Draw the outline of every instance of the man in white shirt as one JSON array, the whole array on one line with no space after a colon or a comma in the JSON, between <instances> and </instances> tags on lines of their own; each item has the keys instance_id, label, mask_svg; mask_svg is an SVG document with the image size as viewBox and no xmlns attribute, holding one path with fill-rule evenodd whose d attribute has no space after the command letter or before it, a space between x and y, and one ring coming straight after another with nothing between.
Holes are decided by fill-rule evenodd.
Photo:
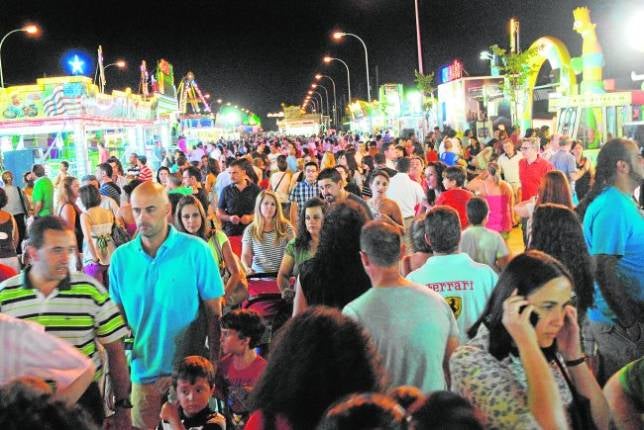
<instances>
[{"instance_id":1,"label":"man in white shirt","mask_svg":"<svg viewBox=\"0 0 644 430\"><path fill-rule=\"evenodd\" d=\"M503 179L511 185L515 196L515 201L520 201L520 197L519 193L521 186L519 174L519 162L523 157L521 153L517 152L513 142L509 139L506 139L503 143L503 147L504 153L498 157L497 163L500 169Z\"/></svg>"},{"instance_id":2,"label":"man in white shirt","mask_svg":"<svg viewBox=\"0 0 644 430\"><path fill-rule=\"evenodd\" d=\"M403 218L403 224L406 232L408 231L414 219L416 207L422 203L426 198L421 185L410 178L408 173L410 168L410 160L407 156L398 160L397 167L398 173L390 179L389 187L387 191L386 196L397 203L401 211ZM411 244L408 233L404 235L407 252L411 252Z\"/></svg>"}]
</instances>

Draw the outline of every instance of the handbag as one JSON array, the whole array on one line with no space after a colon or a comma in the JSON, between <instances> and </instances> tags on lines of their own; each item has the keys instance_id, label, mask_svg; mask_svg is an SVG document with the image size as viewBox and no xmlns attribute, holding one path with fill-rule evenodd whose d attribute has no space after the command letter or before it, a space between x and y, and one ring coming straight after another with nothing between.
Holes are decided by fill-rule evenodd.
<instances>
[{"instance_id":1,"label":"handbag","mask_svg":"<svg viewBox=\"0 0 644 430\"><path fill-rule=\"evenodd\" d=\"M233 253L233 256L241 274L240 282L229 291L225 291L225 304L226 308L231 308L240 305L248 296L248 288L246 278L246 273L243 266L239 260L239 257ZM215 232L212 237L218 257L220 274L224 285L225 286L230 278L231 274L225 263L222 249Z\"/></svg>"},{"instance_id":2,"label":"handbag","mask_svg":"<svg viewBox=\"0 0 644 430\"><path fill-rule=\"evenodd\" d=\"M119 246L129 242L130 238L128 232L116 222L114 215L113 217L111 234L115 247L119 247Z\"/></svg>"}]
</instances>

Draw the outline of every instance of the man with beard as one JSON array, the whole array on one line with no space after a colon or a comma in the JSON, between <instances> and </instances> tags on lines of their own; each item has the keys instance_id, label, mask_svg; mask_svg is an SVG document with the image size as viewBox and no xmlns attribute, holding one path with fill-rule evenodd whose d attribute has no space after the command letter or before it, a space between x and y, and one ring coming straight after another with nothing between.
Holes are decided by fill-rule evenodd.
<instances>
[{"instance_id":1,"label":"man with beard","mask_svg":"<svg viewBox=\"0 0 644 430\"><path fill-rule=\"evenodd\" d=\"M644 355L644 323L641 318L643 314L644 290L644 219L632 197L634 191L641 182L644 171L644 165L640 150L635 142L621 139L615 139L605 144L598 153L595 183L576 209L583 221L583 229L590 254L595 257L597 279L594 306L588 310L589 325L585 327L584 340L594 340L598 346L602 367L599 371L600 384L626 364Z\"/></svg>"},{"instance_id":2,"label":"man with beard","mask_svg":"<svg viewBox=\"0 0 644 430\"><path fill-rule=\"evenodd\" d=\"M329 168L322 170L318 176L318 186L322 197L328 205L337 203L341 203L347 200L353 201L363 208L368 219L372 220L373 216L368 206L364 200L358 196L345 190L342 186L342 178L340 173L334 168Z\"/></svg>"},{"instance_id":3,"label":"man with beard","mask_svg":"<svg viewBox=\"0 0 644 430\"><path fill-rule=\"evenodd\" d=\"M203 355L216 362L219 354L219 318L221 314L221 298L224 293L222 281L207 243L199 238L178 232L167 220L172 207L162 184L146 182L136 187L131 196L131 206L138 230L136 238L118 248L112 256L109 274L111 299L122 309L134 336L131 367L132 391L132 425L143 430L157 427L163 398L172 383L173 364L187 355ZM207 352L204 347L206 336L210 347Z\"/></svg>"}]
</instances>

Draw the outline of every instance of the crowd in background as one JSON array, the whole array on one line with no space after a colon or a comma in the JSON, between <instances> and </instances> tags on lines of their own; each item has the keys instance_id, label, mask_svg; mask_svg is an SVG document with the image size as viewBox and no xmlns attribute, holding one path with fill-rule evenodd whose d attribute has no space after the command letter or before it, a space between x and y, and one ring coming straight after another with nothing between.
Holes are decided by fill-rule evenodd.
<instances>
[{"instance_id":1,"label":"crowd in background","mask_svg":"<svg viewBox=\"0 0 644 430\"><path fill-rule=\"evenodd\" d=\"M130 153L124 161L104 151L94 174L75 178L65 160L55 178L39 163L23 175L25 187L15 186L15 172L3 171L0 192L0 391L0 423L56 419L79 427L302 429L547 428L642 428L644 364L644 204L640 189L644 172L641 143L616 138L603 144L594 163L584 155L584 145L565 136L551 135L546 127L527 131L496 129L492 138L483 143L470 131L432 130L421 143L412 136L396 139L388 132L372 136L330 133L311 137L250 136L164 151L160 166L150 166L145 155Z\"/></svg>"}]
</instances>

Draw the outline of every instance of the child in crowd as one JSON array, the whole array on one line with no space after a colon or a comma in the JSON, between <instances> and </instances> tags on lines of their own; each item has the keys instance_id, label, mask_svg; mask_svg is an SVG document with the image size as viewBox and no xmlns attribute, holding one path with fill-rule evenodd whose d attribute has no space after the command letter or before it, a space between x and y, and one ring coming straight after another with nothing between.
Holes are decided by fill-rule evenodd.
<instances>
[{"instance_id":1,"label":"child in crowd","mask_svg":"<svg viewBox=\"0 0 644 430\"><path fill-rule=\"evenodd\" d=\"M466 177L465 169L458 166L451 166L444 170L442 183L446 191L442 192L436 201L436 205L446 205L451 207L458 211L461 229L464 229L468 224L466 207L467 203L473 196L471 192L463 188Z\"/></svg>"},{"instance_id":2,"label":"child in crowd","mask_svg":"<svg viewBox=\"0 0 644 430\"><path fill-rule=\"evenodd\" d=\"M209 402L215 391L215 368L209 360L200 356L188 356L180 363L173 376L173 386L176 391L177 402L165 402L161 410L160 417L162 421L159 426L158 430L181 430L195 428L206 430L226 430L226 421L223 415L210 409Z\"/></svg>"},{"instance_id":3,"label":"child in crowd","mask_svg":"<svg viewBox=\"0 0 644 430\"><path fill-rule=\"evenodd\" d=\"M221 320L221 349L224 355L220 363L220 373L224 382L223 393L231 412L234 426L242 425L251 410L248 400L249 395L265 369L267 363L254 349L258 344L262 337L265 327L258 313L254 311L245 309L239 309L226 314Z\"/></svg>"},{"instance_id":4,"label":"child in crowd","mask_svg":"<svg viewBox=\"0 0 644 430\"><path fill-rule=\"evenodd\" d=\"M448 166L455 166L458 160L458 155L456 152L454 145L450 139L446 139L444 146L445 151L440 155L440 161L441 161Z\"/></svg>"},{"instance_id":5,"label":"child in crowd","mask_svg":"<svg viewBox=\"0 0 644 430\"><path fill-rule=\"evenodd\" d=\"M489 266L496 271L500 272L508 262L510 257L508 248L502 236L497 232L486 227L489 217L489 209L487 201L479 197L474 197L467 202L467 216L470 226L462 232L460 243L460 251L466 253L475 261Z\"/></svg>"}]
</instances>

